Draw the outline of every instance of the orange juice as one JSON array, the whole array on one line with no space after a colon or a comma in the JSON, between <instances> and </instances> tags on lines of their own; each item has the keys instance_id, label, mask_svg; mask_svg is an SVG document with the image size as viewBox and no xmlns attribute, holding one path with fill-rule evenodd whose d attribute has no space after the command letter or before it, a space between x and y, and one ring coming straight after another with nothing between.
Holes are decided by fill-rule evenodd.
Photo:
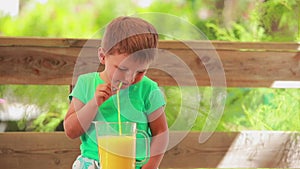
<instances>
[{"instance_id":1,"label":"orange juice","mask_svg":"<svg viewBox=\"0 0 300 169\"><path fill-rule=\"evenodd\" d=\"M102 137L98 137L98 141L99 157L101 169L135 169L135 138L134 136L100 136Z\"/></svg>"}]
</instances>

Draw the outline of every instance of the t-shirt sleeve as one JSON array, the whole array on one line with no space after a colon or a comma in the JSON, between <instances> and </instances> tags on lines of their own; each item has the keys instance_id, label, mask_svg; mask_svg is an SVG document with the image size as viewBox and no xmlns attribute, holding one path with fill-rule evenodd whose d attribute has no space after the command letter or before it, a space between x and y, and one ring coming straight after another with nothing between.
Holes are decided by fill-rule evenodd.
<instances>
[{"instance_id":1,"label":"t-shirt sleeve","mask_svg":"<svg viewBox=\"0 0 300 169\"><path fill-rule=\"evenodd\" d=\"M148 115L150 114L159 108L163 106L165 106L166 102L165 101L164 95L163 93L157 85L155 82L155 85L152 86L152 89L148 96L149 96L146 103L146 114Z\"/></svg>"},{"instance_id":2,"label":"t-shirt sleeve","mask_svg":"<svg viewBox=\"0 0 300 169\"><path fill-rule=\"evenodd\" d=\"M85 92L84 86L85 88L84 81L85 81L83 76L79 76L75 86L69 96L70 102L74 96L75 98L79 99L81 102L85 103L87 102L84 96L84 90Z\"/></svg>"}]
</instances>

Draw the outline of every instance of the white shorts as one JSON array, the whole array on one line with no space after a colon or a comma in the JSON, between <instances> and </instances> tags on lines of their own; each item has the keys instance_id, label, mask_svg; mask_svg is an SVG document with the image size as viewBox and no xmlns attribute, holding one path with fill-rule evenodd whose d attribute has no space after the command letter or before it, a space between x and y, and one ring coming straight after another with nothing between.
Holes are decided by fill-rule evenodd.
<instances>
[{"instance_id":1,"label":"white shorts","mask_svg":"<svg viewBox=\"0 0 300 169\"><path fill-rule=\"evenodd\" d=\"M74 162L72 166L72 169L100 169L99 165L100 166L98 161L92 159L86 158L88 157L84 157L81 155L80 154Z\"/></svg>"},{"instance_id":2,"label":"white shorts","mask_svg":"<svg viewBox=\"0 0 300 169\"><path fill-rule=\"evenodd\" d=\"M99 164L99 162L95 160L84 157L81 155L80 154L74 162L72 166L72 169L100 169Z\"/></svg>"}]
</instances>

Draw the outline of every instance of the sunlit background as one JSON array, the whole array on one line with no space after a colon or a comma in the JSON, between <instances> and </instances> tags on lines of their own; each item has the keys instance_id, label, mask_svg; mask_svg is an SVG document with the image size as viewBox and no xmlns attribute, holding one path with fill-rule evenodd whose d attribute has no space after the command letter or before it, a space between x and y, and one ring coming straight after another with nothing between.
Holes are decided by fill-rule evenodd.
<instances>
[{"instance_id":1,"label":"sunlit background","mask_svg":"<svg viewBox=\"0 0 300 169\"><path fill-rule=\"evenodd\" d=\"M0 36L17 37L81 38L89 38L112 19L121 15L131 15L146 12L158 12L171 14L186 20L198 28L211 40L247 42L300 42L300 0L277 1L273 0L268 1L260 0L121 0L63 0L0 0ZM225 111L217 130L222 131L257 130L300 130L300 99L299 82L274 82L274 87L285 85L296 85L294 89L238 88L229 88ZM69 103L68 98L69 86L0 85L0 131L53 131L62 120L66 112ZM175 87L163 87L168 101L166 111L169 125L177 118L173 114L180 109L180 98L175 98L181 91ZM200 87L202 95L201 108L194 130L201 130L210 107L211 90L207 87ZM178 26L169 24L165 21L159 21L162 26L172 28ZM162 40L167 37L160 36ZM183 126L186 121L182 120Z\"/></svg>"}]
</instances>

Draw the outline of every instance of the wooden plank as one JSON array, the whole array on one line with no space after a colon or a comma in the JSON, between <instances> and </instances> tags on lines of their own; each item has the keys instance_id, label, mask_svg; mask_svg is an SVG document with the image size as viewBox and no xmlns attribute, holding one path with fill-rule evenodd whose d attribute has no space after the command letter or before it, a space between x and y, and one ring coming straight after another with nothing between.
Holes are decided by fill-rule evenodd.
<instances>
[{"instance_id":1,"label":"wooden plank","mask_svg":"<svg viewBox=\"0 0 300 169\"><path fill-rule=\"evenodd\" d=\"M299 51L300 45L299 43L289 42L240 42L216 41L176 41L164 40L159 42L159 47L165 49L170 49L174 48L181 49L191 48L196 49L205 49L209 48L218 49L231 49L238 50L242 49L242 50L246 49L255 50L269 50L273 51L277 50L294 51ZM0 46L19 46L30 47L35 46L40 47L42 46L47 47L80 47L80 48L84 46L89 47L99 47L101 40L96 39L92 39L58 38L53 38L31 37L6 37L0 36Z\"/></svg>"},{"instance_id":2,"label":"wooden plank","mask_svg":"<svg viewBox=\"0 0 300 169\"><path fill-rule=\"evenodd\" d=\"M222 80L216 85L224 86L223 80L228 87L270 87L274 81L298 81L300 78L300 57L299 44L295 43L245 43L223 42L212 42L213 46L208 42L201 41L197 42L160 41L160 50L158 59L152 64L152 68L148 71L147 76L158 82L161 86L172 85L191 85L206 86L215 85L215 81ZM103 69L99 64L97 56L97 45L99 41L89 41L87 46L83 48L85 40L67 39L57 39L7 38L0 38L0 84L38 84L69 85L80 74Z\"/></svg>"},{"instance_id":3,"label":"wooden plank","mask_svg":"<svg viewBox=\"0 0 300 169\"><path fill-rule=\"evenodd\" d=\"M166 153L160 167L163 168L216 168L226 154L231 144L239 133L214 133L209 140L202 144L198 143L200 132L193 132L189 133L186 137L174 146L174 142L178 141L176 138L180 137L183 133L181 132L174 132L170 134L170 144L173 147L168 147L169 150Z\"/></svg>"},{"instance_id":4,"label":"wooden plank","mask_svg":"<svg viewBox=\"0 0 300 169\"><path fill-rule=\"evenodd\" d=\"M168 168L300 168L300 132L271 132L263 131L241 132L234 132L230 133L224 132L215 132L207 142L200 144L198 140L200 132L170 132L170 142L168 150L165 155L160 167L161 169ZM11 132L6 133L0 133L0 162L2 167L11 169L28 168L34 169L43 168L51 169L58 168L70 168L72 163L79 153L79 148L80 140L71 140L67 138L63 132L46 133L28 132ZM178 140L181 136L187 134L182 140Z\"/></svg>"},{"instance_id":5,"label":"wooden plank","mask_svg":"<svg viewBox=\"0 0 300 169\"><path fill-rule=\"evenodd\" d=\"M288 42L240 42L218 41L160 41L159 46L159 48L168 49L191 49L195 50L202 49L221 50L225 50L250 51L285 51L296 52L300 50L300 43Z\"/></svg>"},{"instance_id":6,"label":"wooden plank","mask_svg":"<svg viewBox=\"0 0 300 169\"><path fill-rule=\"evenodd\" d=\"M198 141L200 133L196 132L189 133L181 142L166 153L161 165L161 168L299 168L300 166L300 133L268 131L247 131L243 132L235 132L231 133L221 132L217 132L212 135L207 142L200 144ZM171 133L171 137L176 138L176 135L180 135L183 133Z\"/></svg>"},{"instance_id":7,"label":"wooden plank","mask_svg":"<svg viewBox=\"0 0 300 169\"><path fill-rule=\"evenodd\" d=\"M218 167L223 168L243 168L247 166L247 168L300 168L300 132L291 132L265 131L246 131L239 134L231 145L229 150L224 157L221 163L219 163Z\"/></svg>"},{"instance_id":8,"label":"wooden plank","mask_svg":"<svg viewBox=\"0 0 300 169\"><path fill-rule=\"evenodd\" d=\"M23 133L13 132L11 133L0 133L0 159L1 167L9 169L19 169L23 168L38 169L38 168L53 169L51 168L62 169L71 168L72 163L80 153L79 148L80 140L73 141L69 140L64 134L63 132L57 133L33 133L29 132Z\"/></svg>"},{"instance_id":9,"label":"wooden plank","mask_svg":"<svg viewBox=\"0 0 300 169\"><path fill-rule=\"evenodd\" d=\"M53 47L61 47L59 48L66 47L76 47L80 48L84 46L85 45L91 44L92 47L96 47L100 45L100 40L93 39L89 40L89 44L87 42L88 39L84 39L64 38L51 38L33 37L35 38L29 37L1 37L0 35L0 46L5 47Z\"/></svg>"}]
</instances>

